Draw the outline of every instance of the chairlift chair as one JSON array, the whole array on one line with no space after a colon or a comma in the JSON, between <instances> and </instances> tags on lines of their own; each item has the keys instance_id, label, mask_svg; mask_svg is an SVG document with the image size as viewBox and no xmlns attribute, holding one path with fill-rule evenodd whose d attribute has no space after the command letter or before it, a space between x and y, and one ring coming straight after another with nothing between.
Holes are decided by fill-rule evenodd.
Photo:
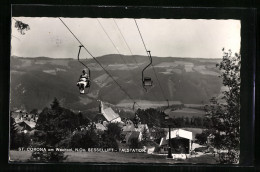
<instances>
[{"instance_id":1,"label":"chairlift chair","mask_svg":"<svg viewBox=\"0 0 260 172\"><path fill-rule=\"evenodd\" d=\"M153 86L153 82L151 78L152 77L144 76L144 72L152 63L152 58L150 52L151 51L147 51L148 55L150 59L150 63L142 70L142 83L145 90L147 91L147 88L145 87L149 87Z\"/></svg>"},{"instance_id":2,"label":"chairlift chair","mask_svg":"<svg viewBox=\"0 0 260 172\"><path fill-rule=\"evenodd\" d=\"M144 77L143 84L143 86L152 86L153 85L153 81L152 81L151 77Z\"/></svg>"},{"instance_id":3,"label":"chairlift chair","mask_svg":"<svg viewBox=\"0 0 260 172\"><path fill-rule=\"evenodd\" d=\"M88 77L87 83L84 89L84 85L82 88L82 84L80 87L79 85L80 92L81 94L85 94L84 90L85 88L89 88L90 90L91 82L91 72L89 67L82 62L80 61L79 57L81 49L83 46L84 45L80 45L79 47L78 56L78 60L83 66L87 68L88 72L89 79Z\"/></svg>"}]
</instances>

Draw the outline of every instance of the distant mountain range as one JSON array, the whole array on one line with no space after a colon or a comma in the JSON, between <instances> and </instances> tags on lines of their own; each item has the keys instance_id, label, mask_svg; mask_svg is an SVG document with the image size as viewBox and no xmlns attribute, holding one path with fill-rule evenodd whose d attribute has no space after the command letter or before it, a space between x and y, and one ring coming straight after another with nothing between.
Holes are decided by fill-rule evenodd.
<instances>
[{"instance_id":1,"label":"distant mountain range","mask_svg":"<svg viewBox=\"0 0 260 172\"><path fill-rule=\"evenodd\" d=\"M126 95L93 59L84 61L91 69L91 86L88 94L80 96L76 83L84 67L75 59L54 59L46 57L27 58L13 56L10 60L10 78L11 83L10 88L11 94L10 109L24 108L27 110L31 110L35 108L40 109L50 105L54 97L58 98L63 106L73 110L80 110L82 111L99 107L98 99L111 104L125 107L132 108L133 102ZM163 105L167 104L165 99L168 99L170 103L199 104L207 103L212 96L218 96L222 87L222 83L219 77L220 73L216 66L220 59L181 58L165 57L153 57L153 62L154 70L151 66L145 71L145 75L151 77L155 85L146 92L142 88L141 75L142 69L150 62L147 56L121 56L112 54L99 57L96 58L109 72L125 91L140 105L146 108L155 104L159 105ZM160 84L157 81L154 72L155 71L158 77Z\"/></svg>"}]
</instances>

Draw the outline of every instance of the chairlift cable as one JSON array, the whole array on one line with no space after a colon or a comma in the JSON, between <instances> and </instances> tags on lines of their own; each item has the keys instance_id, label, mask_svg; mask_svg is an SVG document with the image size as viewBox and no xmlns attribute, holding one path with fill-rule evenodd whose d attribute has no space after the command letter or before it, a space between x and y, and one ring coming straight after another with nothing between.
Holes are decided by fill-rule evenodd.
<instances>
[{"instance_id":1,"label":"chairlift cable","mask_svg":"<svg viewBox=\"0 0 260 172\"><path fill-rule=\"evenodd\" d=\"M167 99L161 85L159 81L158 77L154 68L153 64L151 64L156 78L158 83L159 83L159 86L163 96L166 101ZM138 30L143 44L146 51L149 57L148 51L143 38L139 28L138 25L137 21L134 19L136 25Z\"/></svg>"},{"instance_id":2,"label":"chairlift cable","mask_svg":"<svg viewBox=\"0 0 260 172\"><path fill-rule=\"evenodd\" d=\"M118 25L115 19L113 19L114 22L116 26L119 31L119 32L123 38L123 39L129 50L132 56L133 54L124 36L121 31L121 30ZM140 66L139 66L137 61L136 61L135 57L133 57L137 66L141 72ZM154 97L156 97L153 91L152 93ZM142 89L143 89L140 85L139 87Z\"/></svg>"},{"instance_id":3,"label":"chairlift cable","mask_svg":"<svg viewBox=\"0 0 260 172\"><path fill-rule=\"evenodd\" d=\"M118 49L117 49L115 44L111 38L106 31L102 24L99 20L98 18L97 20L98 22L101 27L106 35L109 39L113 46L116 50L118 54L121 58L125 65L127 66L128 70L131 74L134 79L135 77L133 73L132 73L129 67L121 54ZM142 87L138 85L136 86L139 86L142 90ZM136 85L135 83L134 85Z\"/></svg>"},{"instance_id":4,"label":"chairlift cable","mask_svg":"<svg viewBox=\"0 0 260 172\"><path fill-rule=\"evenodd\" d=\"M102 65L89 51L76 36L65 23L60 17L58 17L59 19L63 24L69 31L73 36L83 47L88 53L100 66L112 79L125 94L134 102L135 102L133 98L124 90L121 86L114 78ZM138 103L136 103L136 104L140 107L142 106L138 105Z\"/></svg>"},{"instance_id":5,"label":"chairlift cable","mask_svg":"<svg viewBox=\"0 0 260 172\"><path fill-rule=\"evenodd\" d=\"M99 20L98 18L97 20L98 22L104 32L112 44L113 46L116 50L118 54L121 58L124 63L127 67L130 73L133 75L131 72L131 71L125 60L121 54L113 41L110 36L109 36L107 32L100 21Z\"/></svg>"},{"instance_id":6,"label":"chairlift cable","mask_svg":"<svg viewBox=\"0 0 260 172\"><path fill-rule=\"evenodd\" d=\"M148 51L145 44L141 33L136 20L134 19L136 25L139 32L139 34L141 38L143 44L147 54L149 57Z\"/></svg>"},{"instance_id":7,"label":"chairlift cable","mask_svg":"<svg viewBox=\"0 0 260 172\"><path fill-rule=\"evenodd\" d=\"M126 62L123 57L120 53L118 49L115 44L111 38L108 34L107 32L100 21L99 20L98 18L97 20L98 22L104 32L112 44L114 48L115 48L118 54L121 58L127 67L129 71L130 71L130 70L127 64L126 63Z\"/></svg>"},{"instance_id":8,"label":"chairlift cable","mask_svg":"<svg viewBox=\"0 0 260 172\"><path fill-rule=\"evenodd\" d=\"M106 31L102 24L99 20L100 19L97 19L101 27L111 42L116 50L118 54L118 56L119 54L121 58L127 67L133 78L135 78L134 74L133 74L126 63L126 62L122 56L119 51L116 47L114 42L113 42L111 38ZM125 39L122 33L115 20L113 19L118 29L126 44L129 49L130 53L133 55L131 50L128 45L128 44ZM142 90L143 88L139 85L137 84L138 87ZM152 92L154 97L156 97L154 93ZM136 65L137 63L135 59ZM138 68L139 68L139 67L137 64Z\"/></svg>"},{"instance_id":9,"label":"chairlift cable","mask_svg":"<svg viewBox=\"0 0 260 172\"><path fill-rule=\"evenodd\" d=\"M113 19L114 22L116 26L119 31L119 32L123 39L131 55L133 56L132 50L130 48L124 36L121 31L121 30L118 25L115 19ZM134 60L138 68L140 69L140 68L137 61L135 57L133 57Z\"/></svg>"}]
</instances>

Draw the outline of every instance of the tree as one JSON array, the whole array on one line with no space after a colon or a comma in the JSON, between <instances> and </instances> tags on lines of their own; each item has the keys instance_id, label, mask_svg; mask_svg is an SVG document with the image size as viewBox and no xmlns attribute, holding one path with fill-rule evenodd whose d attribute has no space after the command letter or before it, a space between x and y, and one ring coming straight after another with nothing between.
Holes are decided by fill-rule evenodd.
<instances>
[{"instance_id":1,"label":"tree","mask_svg":"<svg viewBox=\"0 0 260 172\"><path fill-rule=\"evenodd\" d=\"M195 137L199 145L200 144L201 145L205 145L207 143L208 137L210 134L214 132L214 130L210 130L212 129L208 130L203 130L202 133L198 134L197 133Z\"/></svg>"},{"instance_id":2,"label":"tree","mask_svg":"<svg viewBox=\"0 0 260 172\"><path fill-rule=\"evenodd\" d=\"M85 119L83 115L80 111L77 115L77 122L80 126L84 125L88 125L90 122L90 120L86 118Z\"/></svg>"},{"instance_id":3,"label":"tree","mask_svg":"<svg viewBox=\"0 0 260 172\"><path fill-rule=\"evenodd\" d=\"M110 123L105 127L107 127L107 131L106 131L108 135L109 135L114 138L118 140L120 140L121 136L121 126L120 128L119 123Z\"/></svg>"},{"instance_id":4,"label":"tree","mask_svg":"<svg viewBox=\"0 0 260 172\"><path fill-rule=\"evenodd\" d=\"M17 127L15 121L13 117L11 117L10 120L10 149L18 149L20 147L28 147L30 144L30 139L31 139L28 133L26 135L24 132L18 133Z\"/></svg>"},{"instance_id":5,"label":"tree","mask_svg":"<svg viewBox=\"0 0 260 172\"><path fill-rule=\"evenodd\" d=\"M38 148L49 148L58 147L58 145L62 140L66 138L65 135L68 136L66 130L62 130L59 126L59 121L54 111L48 108L46 108L39 114L39 118L37 121L36 128L35 126L36 130L34 133L34 141L32 146ZM34 151L31 157L31 161L48 162L59 162L67 158L64 156L64 152L52 151Z\"/></svg>"},{"instance_id":6,"label":"tree","mask_svg":"<svg viewBox=\"0 0 260 172\"><path fill-rule=\"evenodd\" d=\"M99 138L95 130L89 129L87 130L77 131L72 137L70 142L71 148L86 148L84 149L98 147Z\"/></svg>"},{"instance_id":7,"label":"tree","mask_svg":"<svg viewBox=\"0 0 260 172\"><path fill-rule=\"evenodd\" d=\"M238 163L239 149L239 144L240 134L239 132L240 126L240 68L241 64L240 59L241 58L239 54L235 53L234 57L230 49L227 53L223 48L223 53L224 53L222 61L216 65L222 73L220 76L223 81L223 85L228 89L222 92L223 96L221 100L219 99L213 97L210 101L210 105L205 106L206 111L207 115L211 118L212 122L212 128L216 131L213 133L214 137L213 142L213 146L219 149L223 149L228 151L226 158L224 160L220 158L221 163ZM225 101L222 103L220 100Z\"/></svg>"},{"instance_id":8,"label":"tree","mask_svg":"<svg viewBox=\"0 0 260 172\"><path fill-rule=\"evenodd\" d=\"M185 126L188 127L190 126L190 121L189 117L186 117L185 120Z\"/></svg>"},{"instance_id":9,"label":"tree","mask_svg":"<svg viewBox=\"0 0 260 172\"><path fill-rule=\"evenodd\" d=\"M142 144L139 142L138 138L133 138L130 140L129 147L130 148L135 149L142 148Z\"/></svg>"},{"instance_id":10,"label":"tree","mask_svg":"<svg viewBox=\"0 0 260 172\"><path fill-rule=\"evenodd\" d=\"M18 31L23 35L25 34L24 30L26 30L26 31L30 30L30 29L29 25L24 23L21 21L20 21L13 19L16 21L15 24L15 29L16 27Z\"/></svg>"},{"instance_id":11,"label":"tree","mask_svg":"<svg viewBox=\"0 0 260 172\"><path fill-rule=\"evenodd\" d=\"M55 97L51 105L51 109L55 111L56 111L60 110L61 106L60 108L60 104L57 98Z\"/></svg>"},{"instance_id":12,"label":"tree","mask_svg":"<svg viewBox=\"0 0 260 172\"><path fill-rule=\"evenodd\" d=\"M74 129L79 126L79 121L76 114L69 110L61 107L58 100L55 97L51 105L51 109L49 108L44 108L40 114L36 124L34 135L34 147L43 148L50 148L63 146L69 145L70 140L68 139L71 135ZM64 160L65 156L64 157L64 152L42 152L44 151L38 152L34 151L31 160L36 161L54 161L56 162Z\"/></svg>"},{"instance_id":13,"label":"tree","mask_svg":"<svg viewBox=\"0 0 260 172\"><path fill-rule=\"evenodd\" d=\"M141 121L137 113L136 113L134 118L133 119L133 123L136 128L138 127L138 125Z\"/></svg>"},{"instance_id":14,"label":"tree","mask_svg":"<svg viewBox=\"0 0 260 172\"><path fill-rule=\"evenodd\" d=\"M142 139L145 141L149 139L149 131L145 126L142 132Z\"/></svg>"},{"instance_id":15,"label":"tree","mask_svg":"<svg viewBox=\"0 0 260 172\"><path fill-rule=\"evenodd\" d=\"M149 128L154 127L152 126L160 127L164 127L165 125L165 118L166 114L162 111L157 110L157 109L150 108L145 110L139 109L137 111L138 117L135 123L140 122L143 124L147 124ZM135 119L132 120L135 121Z\"/></svg>"},{"instance_id":16,"label":"tree","mask_svg":"<svg viewBox=\"0 0 260 172\"><path fill-rule=\"evenodd\" d=\"M13 117L10 117L10 148L13 149L17 148L16 138L17 134L17 129L15 121Z\"/></svg>"},{"instance_id":17,"label":"tree","mask_svg":"<svg viewBox=\"0 0 260 172\"><path fill-rule=\"evenodd\" d=\"M155 127L151 129L152 133L151 131L151 136L153 137L154 141L158 142L159 144L161 139L161 138L166 136L165 130L161 128L159 128Z\"/></svg>"},{"instance_id":18,"label":"tree","mask_svg":"<svg viewBox=\"0 0 260 172\"><path fill-rule=\"evenodd\" d=\"M32 109L30 112L30 114L38 115L38 110L36 109Z\"/></svg>"}]
</instances>

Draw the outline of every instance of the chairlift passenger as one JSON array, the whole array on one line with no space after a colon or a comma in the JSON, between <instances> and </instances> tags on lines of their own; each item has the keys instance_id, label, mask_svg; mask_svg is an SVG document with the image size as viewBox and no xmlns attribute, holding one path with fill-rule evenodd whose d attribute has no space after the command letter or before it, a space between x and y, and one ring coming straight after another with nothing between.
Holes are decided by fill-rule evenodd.
<instances>
[{"instance_id":1,"label":"chairlift passenger","mask_svg":"<svg viewBox=\"0 0 260 172\"><path fill-rule=\"evenodd\" d=\"M77 87L78 85L81 94L84 94L85 91L84 90L85 88L90 87L90 81L88 73L87 75L85 68L82 72L82 74L81 74L78 82L77 83Z\"/></svg>"}]
</instances>

